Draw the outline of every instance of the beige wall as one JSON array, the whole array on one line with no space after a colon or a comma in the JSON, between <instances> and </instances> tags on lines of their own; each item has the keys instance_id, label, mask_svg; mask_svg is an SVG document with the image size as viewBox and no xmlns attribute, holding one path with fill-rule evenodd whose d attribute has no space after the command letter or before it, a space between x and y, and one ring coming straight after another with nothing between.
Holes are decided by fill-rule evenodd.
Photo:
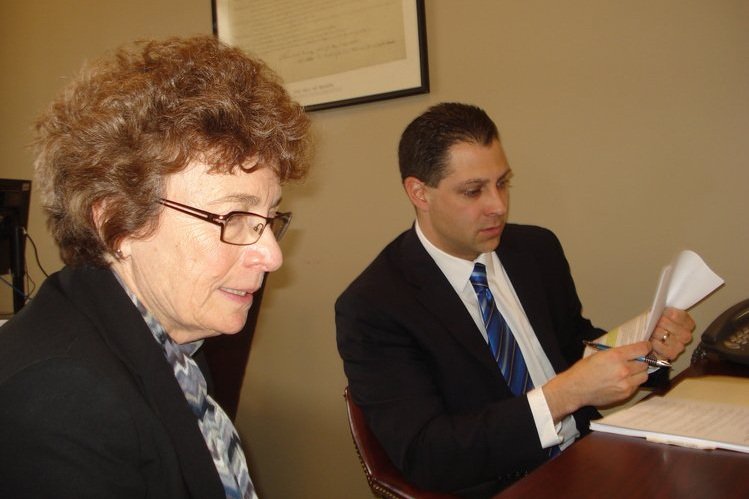
<instances>
[{"instance_id":1,"label":"beige wall","mask_svg":"<svg viewBox=\"0 0 749 499\"><path fill-rule=\"evenodd\" d=\"M108 50L133 39L144 37L158 37L185 34L211 33L211 0L139 0L127 1L105 0L0 0L0 133L0 178L33 178L32 155L29 147L32 123L36 116L54 97L86 59L98 57ZM57 270L61 265L56 248L46 230L36 191L32 184L32 209L29 222L29 233L37 243L41 262L47 272ZM12 312L12 294L7 286L0 284L0 313ZM26 256L30 274L38 286L44 277L37 267L32 251L28 251Z\"/></svg>"},{"instance_id":2,"label":"beige wall","mask_svg":"<svg viewBox=\"0 0 749 499\"><path fill-rule=\"evenodd\" d=\"M515 174L511 219L552 227L564 243L587 314L601 327L613 327L650 306L660 268L681 249L695 249L726 281L726 286L692 311L700 331L722 310L749 295L747 210L749 106L749 5L744 0L599 2L595 1L427 0L427 22L432 90L430 94L313 113L319 146L315 167L308 182L287 189L285 207L295 210L295 222L284 245L287 264L270 278L248 370L237 424L248 445L256 482L264 498L346 498L370 496L350 442L341 393L346 383L335 347L333 303L338 294L393 236L410 225L412 215L398 182L395 151L399 134L408 121L432 103L448 100L472 102L484 107L497 121ZM3 1L0 87L2 176L29 177L28 124L82 59L136 36L210 31L209 0L138 0L130 2ZM48 271L60 266L37 209L33 210L31 230ZM685 355L674 370L683 369L688 359Z\"/></svg>"}]
</instances>

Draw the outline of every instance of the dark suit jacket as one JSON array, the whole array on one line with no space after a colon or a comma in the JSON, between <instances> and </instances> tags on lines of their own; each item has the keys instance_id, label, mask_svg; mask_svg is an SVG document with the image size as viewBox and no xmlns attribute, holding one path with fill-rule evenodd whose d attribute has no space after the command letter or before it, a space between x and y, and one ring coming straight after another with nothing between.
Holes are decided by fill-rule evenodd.
<instances>
[{"instance_id":1,"label":"dark suit jacket","mask_svg":"<svg viewBox=\"0 0 749 499\"><path fill-rule=\"evenodd\" d=\"M372 429L397 467L414 483L425 488L456 492L468 496L488 496L546 460L547 452L542 449L526 397L513 397L492 357L489 348L463 304L411 228L390 243L336 301L337 341L353 399L361 406ZM582 356L582 339L593 339L603 333L581 315L581 307L562 247L552 232L538 227L507 224L497 251L538 339L555 370L560 372ZM594 409L588 407L574 413L580 432L587 433L589 419L597 415Z\"/></svg>"},{"instance_id":2,"label":"dark suit jacket","mask_svg":"<svg viewBox=\"0 0 749 499\"><path fill-rule=\"evenodd\" d=\"M0 328L0 497L15 498L225 498L225 493L197 423L174 376L173 371L140 314L110 271L105 269L67 268L47 279L34 299L8 323Z\"/></svg>"}]
</instances>

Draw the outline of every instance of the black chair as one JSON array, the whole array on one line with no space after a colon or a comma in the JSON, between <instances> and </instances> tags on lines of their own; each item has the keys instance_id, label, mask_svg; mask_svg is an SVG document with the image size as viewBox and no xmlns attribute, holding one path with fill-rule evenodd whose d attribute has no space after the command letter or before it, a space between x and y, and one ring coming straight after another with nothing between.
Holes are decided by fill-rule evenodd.
<instances>
[{"instance_id":1,"label":"black chair","mask_svg":"<svg viewBox=\"0 0 749 499\"><path fill-rule=\"evenodd\" d=\"M350 429L355 448L370 488L375 497L389 499L454 499L456 496L422 490L408 483L397 468L393 464L368 426L363 413L349 395L347 387L344 391L344 398L346 402Z\"/></svg>"}]
</instances>

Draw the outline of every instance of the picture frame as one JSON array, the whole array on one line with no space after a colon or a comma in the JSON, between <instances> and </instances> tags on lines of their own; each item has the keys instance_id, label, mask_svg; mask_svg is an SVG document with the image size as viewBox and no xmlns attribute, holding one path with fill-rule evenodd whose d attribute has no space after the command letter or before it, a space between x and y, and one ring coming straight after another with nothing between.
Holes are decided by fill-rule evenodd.
<instances>
[{"instance_id":1,"label":"picture frame","mask_svg":"<svg viewBox=\"0 0 749 499\"><path fill-rule=\"evenodd\" d=\"M281 77L289 94L309 112L429 92L429 82L424 0L212 0L214 35L223 41L263 60Z\"/></svg>"}]
</instances>

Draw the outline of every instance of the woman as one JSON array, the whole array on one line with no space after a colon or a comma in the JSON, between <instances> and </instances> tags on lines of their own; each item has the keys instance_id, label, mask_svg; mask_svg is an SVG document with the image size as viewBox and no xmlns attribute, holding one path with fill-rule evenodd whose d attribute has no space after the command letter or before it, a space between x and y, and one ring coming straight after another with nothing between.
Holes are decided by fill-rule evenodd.
<instances>
[{"instance_id":1,"label":"woman","mask_svg":"<svg viewBox=\"0 0 749 499\"><path fill-rule=\"evenodd\" d=\"M49 225L67 267L48 278L34 299L0 331L0 497L116 497L183 498L256 497L232 422L206 393L206 381L193 356L205 337L240 332L265 274L280 268L282 257L278 242L290 218L279 211L282 183L306 174L308 119L266 65L209 37L140 42L86 68L37 122L36 175Z\"/></svg>"}]
</instances>

